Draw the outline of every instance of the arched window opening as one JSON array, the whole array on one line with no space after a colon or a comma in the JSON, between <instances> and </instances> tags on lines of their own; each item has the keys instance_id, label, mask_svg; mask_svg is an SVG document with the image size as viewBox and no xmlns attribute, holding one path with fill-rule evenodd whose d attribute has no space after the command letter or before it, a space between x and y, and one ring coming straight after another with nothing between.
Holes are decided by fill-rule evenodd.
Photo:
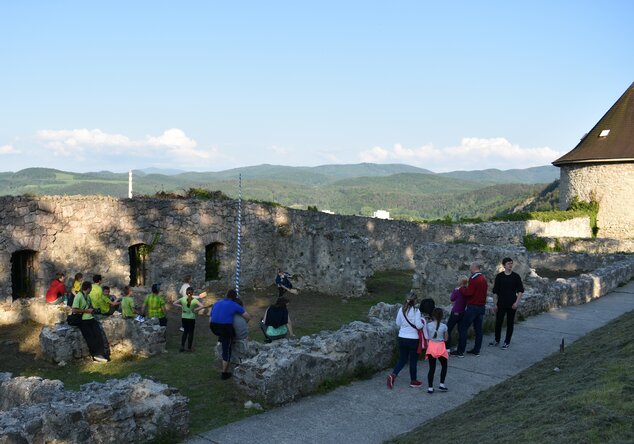
<instances>
[{"instance_id":1,"label":"arched window opening","mask_svg":"<svg viewBox=\"0 0 634 444\"><path fill-rule=\"evenodd\" d=\"M210 244L205 247L205 280L218 280L220 277L220 271L221 263L220 256L224 245L219 242L215 242Z\"/></svg>"},{"instance_id":2,"label":"arched window opening","mask_svg":"<svg viewBox=\"0 0 634 444\"><path fill-rule=\"evenodd\" d=\"M130 277L130 287L146 286L147 276L147 253L148 245L142 243L136 244L129 247Z\"/></svg>"},{"instance_id":3,"label":"arched window opening","mask_svg":"<svg viewBox=\"0 0 634 444\"><path fill-rule=\"evenodd\" d=\"M13 253L11 257L11 269L12 295L13 299L35 297L36 266L36 258L37 252L32 250L21 250Z\"/></svg>"}]
</instances>

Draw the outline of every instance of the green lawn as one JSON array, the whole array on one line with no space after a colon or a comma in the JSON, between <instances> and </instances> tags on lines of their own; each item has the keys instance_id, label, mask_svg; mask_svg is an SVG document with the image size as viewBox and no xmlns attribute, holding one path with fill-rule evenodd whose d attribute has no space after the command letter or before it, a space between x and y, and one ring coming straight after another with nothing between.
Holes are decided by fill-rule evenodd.
<instances>
[{"instance_id":1,"label":"green lawn","mask_svg":"<svg viewBox=\"0 0 634 444\"><path fill-rule=\"evenodd\" d=\"M86 362L60 367L37 358L40 326L33 323L27 323L16 326L0 328L0 353L3 357L0 371L8 371L18 375L34 375L63 381L68 389L76 389L84 383L122 377L135 372L178 388L185 396L189 397L191 417L190 426L191 433L197 433L223 425L253 414L253 410L244 409L243 404L249 398L228 382L219 380L220 365L212 354L217 339L209 331L206 317L197 318L193 353L180 353L179 313L174 311L169 315L167 353L160 356L147 359L114 356L109 364L97 364ZM344 300L334 296L306 291L290 296L289 312L298 336L312 334L325 329L336 330L346 323L356 320L366 320L369 307L381 301L393 303L402 301L411 286L411 272L395 272L378 273L368 284L369 293L367 297ZM271 288L264 291L243 291L242 295L247 309L255 318L251 324L250 335L253 340L263 340L257 324L267 306L276 298L277 289Z\"/></svg>"},{"instance_id":2,"label":"green lawn","mask_svg":"<svg viewBox=\"0 0 634 444\"><path fill-rule=\"evenodd\" d=\"M475 396L473 400L432 420L411 432L392 441L396 443L486 443L569 443L574 444L597 443L634 443L634 342L631 335L634 330L634 312L628 312L613 322L580 339L560 353L554 354L512 378Z\"/></svg>"}]
</instances>

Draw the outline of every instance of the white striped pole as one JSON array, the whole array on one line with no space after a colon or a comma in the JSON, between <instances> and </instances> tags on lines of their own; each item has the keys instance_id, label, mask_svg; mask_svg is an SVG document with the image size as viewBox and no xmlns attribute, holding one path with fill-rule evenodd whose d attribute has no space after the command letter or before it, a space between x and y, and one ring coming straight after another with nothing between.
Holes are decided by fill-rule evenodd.
<instances>
[{"instance_id":1,"label":"white striped pole","mask_svg":"<svg viewBox=\"0 0 634 444\"><path fill-rule=\"evenodd\" d=\"M241 226L242 210L241 206L242 196L242 186L241 173L239 176L239 187L238 206L237 229L237 242L236 263L235 286L235 290L238 296L240 295L239 289L239 285L241 269Z\"/></svg>"}]
</instances>

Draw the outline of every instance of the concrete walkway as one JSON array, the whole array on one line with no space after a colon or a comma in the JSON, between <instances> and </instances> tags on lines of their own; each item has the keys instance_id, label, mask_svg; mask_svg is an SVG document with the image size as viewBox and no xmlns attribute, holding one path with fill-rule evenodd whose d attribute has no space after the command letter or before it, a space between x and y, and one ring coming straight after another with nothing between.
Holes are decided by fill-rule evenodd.
<instances>
[{"instance_id":1,"label":"concrete walkway","mask_svg":"<svg viewBox=\"0 0 634 444\"><path fill-rule=\"evenodd\" d=\"M516 325L511 348L505 351L487 346L492 338L490 334L484 338L480 357L468 355L464 358L450 358L446 383L450 392L429 394L423 389L410 388L407 366L401 372L393 390L387 390L385 380L388 371L377 374L370 380L359 381L320 396L309 397L282 407L192 437L187 443L214 443L225 444L246 442L283 444L314 443L378 443L411 430L444 412L452 409L471 399L477 393L499 383L559 350L562 337L568 345L585 334L634 309L634 281L591 303L558 309L532 317ZM426 384L427 363L419 363L418 378ZM435 382L436 386L441 366L437 366ZM470 339L467 349L474 344Z\"/></svg>"}]
</instances>

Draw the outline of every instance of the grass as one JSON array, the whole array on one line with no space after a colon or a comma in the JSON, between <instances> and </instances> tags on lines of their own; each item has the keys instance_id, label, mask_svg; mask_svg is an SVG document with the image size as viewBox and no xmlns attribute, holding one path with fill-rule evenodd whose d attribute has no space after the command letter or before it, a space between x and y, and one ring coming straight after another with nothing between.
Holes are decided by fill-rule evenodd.
<instances>
[{"instance_id":1,"label":"grass","mask_svg":"<svg viewBox=\"0 0 634 444\"><path fill-rule=\"evenodd\" d=\"M14 326L0 328L0 354L3 358L0 371L9 371L15 375L34 376L62 380L68 389L77 389L84 383L124 377L132 373L138 373L175 387L190 399L190 433L195 434L239 420L257 412L242 407L249 398L232 384L219 379L220 365L215 356L216 337L210 333L206 318L198 317L195 333L193 353L180 353L180 320L178 311L171 310L168 316L167 353L148 359L137 358L133 356L114 356L109 364L97 364L85 361L60 367L39 358L39 339L40 325L29 322ZM391 271L378 273L368 281L369 296L359 298L345 299L330 295L302 290L298 296L290 295L289 311L297 336L309 335L322 330L335 330L354 320L366 320L369 307L381 301L392 303L402 302L411 285L412 272ZM261 341L262 336L257 325L267 306L275 300L278 290L272 287L265 290L241 292L247 311L254 317L250 330L251 339ZM339 381L332 381L322 387L322 392L350 382L352 378ZM355 377L362 378L368 376L361 368ZM262 400L251 399L266 406Z\"/></svg>"},{"instance_id":2,"label":"grass","mask_svg":"<svg viewBox=\"0 0 634 444\"><path fill-rule=\"evenodd\" d=\"M565 353L557 353L504 382L475 396L472 400L455 409L437 417L411 432L396 438L392 443L445 443L449 442L476 443L488 442L507 443L555 442L565 444L634 442L634 341L631 333L634 328L634 312L629 312L608 325L585 336L566 348Z\"/></svg>"}]
</instances>

